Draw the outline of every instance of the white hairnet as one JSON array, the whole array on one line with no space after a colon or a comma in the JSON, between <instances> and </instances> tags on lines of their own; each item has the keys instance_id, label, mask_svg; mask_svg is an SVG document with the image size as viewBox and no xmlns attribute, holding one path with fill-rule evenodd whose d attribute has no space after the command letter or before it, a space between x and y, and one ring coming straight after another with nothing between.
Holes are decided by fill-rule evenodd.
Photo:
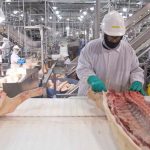
<instances>
[{"instance_id":1,"label":"white hairnet","mask_svg":"<svg viewBox=\"0 0 150 150\"><path fill-rule=\"evenodd\" d=\"M9 42L8 38L5 38L4 36L3 41L4 42Z\"/></svg>"}]
</instances>

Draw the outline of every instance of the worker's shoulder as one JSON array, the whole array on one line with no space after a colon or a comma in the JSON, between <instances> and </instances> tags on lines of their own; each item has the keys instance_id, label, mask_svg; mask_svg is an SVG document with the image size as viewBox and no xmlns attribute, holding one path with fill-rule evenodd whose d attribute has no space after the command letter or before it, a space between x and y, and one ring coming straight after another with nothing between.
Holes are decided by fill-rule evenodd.
<instances>
[{"instance_id":1,"label":"worker's shoulder","mask_svg":"<svg viewBox=\"0 0 150 150\"><path fill-rule=\"evenodd\" d=\"M88 45L91 46L99 46L101 42L101 41L100 37L99 39L95 39L89 42Z\"/></svg>"},{"instance_id":2,"label":"worker's shoulder","mask_svg":"<svg viewBox=\"0 0 150 150\"><path fill-rule=\"evenodd\" d=\"M97 49L100 49L101 45L101 39L97 39L93 40L87 43L86 46L86 47L88 50L89 51L94 52L92 51L97 51Z\"/></svg>"},{"instance_id":3,"label":"worker's shoulder","mask_svg":"<svg viewBox=\"0 0 150 150\"><path fill-rule=\"evenodd\" d=\"M131 54L133 54L135 52L131 45L127 42L129 41L123 40L121 41L122 47L122 49L127 52Z\"/></svg>"}]
</instances>

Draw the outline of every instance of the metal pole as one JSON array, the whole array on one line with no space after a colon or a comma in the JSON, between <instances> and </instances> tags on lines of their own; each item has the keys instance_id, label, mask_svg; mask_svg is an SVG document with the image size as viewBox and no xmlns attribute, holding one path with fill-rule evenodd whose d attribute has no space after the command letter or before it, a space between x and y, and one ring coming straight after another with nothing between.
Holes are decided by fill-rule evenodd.
<instances>
[{"instance_id":1,"label":"metal pole","mask_svg":"<svg viewBox=\"0 0 150 150\"><path fill-rule=\"evenodd\" d=\"M44 35L43 37L43 26L42 26L38 29L40 30L41 42L41 63L43 75L44 75L44 53L42 52L44 52L43 39Z\"/></svg>"},{"instance_id":2,"label":"metal pole","mask_svg":"<svg viewBox=\"0 0 150 150\"><path fill-rule=\"evenodd\" d=\"M94 34L94 38L99 38L100 30L100 0L96 0L95 11L95 28L94 32L95 30Z\"/></svg>"},{"instance_id":3,"label":"metal pole","mask_svg":"<svg viewBox=\"0 0 150 150\"><path fill-rule=\"evenodd\" d=\"M24 0L23 1L23 31L24 29L23 33L24 31L23 44L23 48L25 51L25 58L27 56L27 52L26 45L25 40L26 42L26 37L25 24L25 11Z\"/></svg>"},{"instance_id":4,"label":"metal pole","mask_svg":"<svg viewBox=\"0 0 150 150\"><path fill-rule=\"evenodd\" d=\"M47 39L48 37L47 32L47 28L45 31L45 58L47 58ZM47 18L48 20L47 13L47 1L45 0L45 27L47 27L47 23L48 21Z\"/></svg>"}]
</instances>

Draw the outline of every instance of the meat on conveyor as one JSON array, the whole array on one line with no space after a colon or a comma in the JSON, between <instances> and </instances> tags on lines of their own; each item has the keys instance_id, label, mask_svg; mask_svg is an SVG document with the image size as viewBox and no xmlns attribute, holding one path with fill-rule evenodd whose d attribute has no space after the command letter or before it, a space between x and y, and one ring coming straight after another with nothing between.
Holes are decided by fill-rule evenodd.
<instances>
[{"instance_id":1,"label":"meat on conveyor","mask_svg":"<svg viewBox=\"0 0 150 150\"><path fill-rule=\"evenodd\" d=\"M110 109L116 120L125 131L139 147L141 147L142 150L150 150L150 105L146 103L143 96L137 92L130 92L118 93L111 91L107 94L108 105Z\"/></svg>"}]
</instances>

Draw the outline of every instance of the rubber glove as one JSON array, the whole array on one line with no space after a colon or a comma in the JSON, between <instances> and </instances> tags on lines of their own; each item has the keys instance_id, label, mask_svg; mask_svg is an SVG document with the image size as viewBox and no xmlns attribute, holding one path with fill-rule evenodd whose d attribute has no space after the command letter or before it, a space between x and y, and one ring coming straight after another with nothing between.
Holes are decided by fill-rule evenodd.
<instances>
[{"instance_id":1,"label":"rubber glove","mask_svg":"<svg viewBox=\"0 0 150 150\"><path fill-rule=\"evenodd\" d=\"M141 93L142 95L146 96L146 94L142 86L142 83L138 81L134 81L136 82L133 82L129 89L131 91L137 91Z\"/></svg>"},{"instance_id":2,"label":"rubber glove","mask_svg":"<svg viewBox=\"0 0 150 150\"><path fill-rule=\"evenodd\" d=\"M89 76L87 81L88 83L91 87L94 92L100 92L105 91L106 93L107 90L103 81L98 78L98 77L94 75L90 75L92 76Z\"/></svg>"},{"instance_id":3,"label":"rubber glove","mask_svg":"<svg viewBox=\"0 0 150 150\"><path fill-rule=\"evenodd\" d=\"M24 58L20 58L17 62L18 64L22 65L26 62Z\"/></svg>"}]
</instances>

